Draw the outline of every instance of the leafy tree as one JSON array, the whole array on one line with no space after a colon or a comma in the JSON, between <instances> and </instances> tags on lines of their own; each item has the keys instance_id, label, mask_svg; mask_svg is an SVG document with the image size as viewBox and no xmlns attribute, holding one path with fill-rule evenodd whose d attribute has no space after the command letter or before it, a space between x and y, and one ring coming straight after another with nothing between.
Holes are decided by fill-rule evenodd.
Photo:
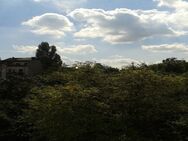
<instances>
[{"instance_id":1,"label":"leafy tree","mask_svg":"<svg viewBox=\"0 0 188 141\"><path fill-rule=\"evenodd\" d=\"M94 141L174 141L182 141L186 140L187 122L186 114L187 104L187 79L181 76L176 76L160 75L144 67L134 69L130 68L119 71L111 72L105 70L107 69L99 64L93 67L89 66L83 66L77 69L62 70L46 75L40 77L37 81L40 85L35 87L32 91L32 96L28 100L30 108L26 110L26 115L28 122L32 124L34 131L32 135L34 141L42 140L67 141L85 141L89 140Z\"/></svg>"},{"instance_id":2,"label":"leafy tree","mask_svg":"<svg viewBox=\"0 0 188 141\"><path fill-rule=\"evenodd\" d=\"M156 64L149 66L149 67L155 71L161 72L163 73L167 73L165 74L169 73L180 74L184 73L188 71L188 63L184 60L179 60L176 58L168 58L164 60L163 59L162 63Z\"/></svg>"},{"instance_id":3,"label":"leafy tree","mask_svg":"<svg viewBox=\"0 0 188 141\"><path fill-rule=\"evenodd\" d=\"M57 51L55 46L50 46L49 43L45 42L42 42L38 47L37 51L36 52L36 56L41 62L44 68L45 69L51 67L60 67L62 64L61 58L60 55L59 55L56 53Z\"/></svg>"},{"instance_id":4,"label":"leafy tree","mask_svg":"<svg viewBox=\"0 0 188 141\"><path fill-rule=\"evenodd\" d=\"M26 125L20 122L19 121L20 116L21 117L23 113L23 109L25 109L26 108L28 104L27 103L26 104L24 99L29 95L29 92L32 86L32 81L30 78L17 76L12 76L8 79L10 80L5 80L0 82L0 128L1 126L0 133L0 140L3 141L10 141L14 140L23 141L28 140L28 136L25 131L28 129L24 127Z\"/></svg>"},{"instance_id":5,"label":"leafy tree","mask_svg":"<svg viewBox=\"0 0 188 141\"><path fill-rule=\"evenodd\" d=\"M150 70L141 70L127 70L122 72L118 80L118 90L116 94L120 95L119 102L122 98L126 101L120 102L122 108L117 108L124 113L125 126L127 129L125 133L130 140L139 141L155 141L159 140L164 141L180 141L187 139L184 137L185 127L182 131L183 128L178 128L174 123L178 122L183 116L185 118L184 111L181 107L182 102L176 100L183 96L182 92L184 91L184 82L181 77L169 76L158 75Z\"/></svg>"},{"instance_id":6,"label":"leafy tree","mask_svg":"<svg viewBox=\"0 0 188 141\"><path fill-rule=\"evenodd\" d=\"M154 65L145 65L130 67L120 70L104 66L100 64L90 65L83 65L77 68L63 68L39 75L31 79L13 77L10 81L5 81L0 84L0 140L37 141L127 141L186 141L188 138L187 134L188 130L188 116L187 112L188 108L188 74L180 71L177 73L176 69L167 73L165 64L181 64L181 62L175 63L178 60L168 60L162 63L162 69L157 66L154 70ZM55 48L50 49L48 46L43 49L50 52L56 52ZM183 66L188 62L182 62Z\"/></svg>"}]
</instances>

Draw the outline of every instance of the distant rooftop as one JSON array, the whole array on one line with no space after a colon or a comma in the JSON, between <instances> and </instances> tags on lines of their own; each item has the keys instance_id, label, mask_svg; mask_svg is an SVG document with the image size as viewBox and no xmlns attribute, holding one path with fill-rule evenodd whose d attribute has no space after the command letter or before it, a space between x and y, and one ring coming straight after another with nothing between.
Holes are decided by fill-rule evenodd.
<instances>
[{"instance_id":1,"label":"distant rooftop","mask_svg":"<svg viewBox=\"0 0 188 141\"><path fill-rule=\"evenodd\" d=\"M8 62L15 61L22 62L26 62L37 59L35 57L25 58L17 58L11 57L13 58L9 58L1 61L2 62Z\"/></svg>"}]
</instances>

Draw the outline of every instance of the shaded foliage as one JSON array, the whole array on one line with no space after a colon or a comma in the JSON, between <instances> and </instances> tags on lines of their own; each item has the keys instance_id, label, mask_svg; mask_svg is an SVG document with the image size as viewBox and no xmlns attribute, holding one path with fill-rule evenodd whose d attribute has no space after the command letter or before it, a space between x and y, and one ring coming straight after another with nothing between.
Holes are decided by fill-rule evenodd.
<instances>
[{"instance_id":1,"label":"shaded foliage","mask_svg":"<svg viewBox=\"0 0 188 141\"><path fill-rule=\"evenodd\" d=\"M8 80L1 81L0 84L0 128L1 126L0 133L0 139L1 141L5 141L20 140L20 141L28 139L29 138L25 135L23 135L23 132L25 129L20 128L19 118L23 113L23 108L24 110L27 106L27 103L24 102L24 100L29 93L29 92L32 87L31 79L26 77L15 76L13 76L8 79Z\"/></svg>"},{"instance_id":2,"label":"shaded foliage","mask_svg":"<svg viewBox=\"0 0 188 141\"><path fill-rule=\"evenodd\" d=\"M149 67L155 71L160 71L158 72L169 74L167 73L181 74L187 72L188 72L188 63L184 60L179 60L175 58L168 58L164 60L162 61L164 62L157 64L152 65Z\"/></svg>"},{"instance_id":3,"label":"shaded foliage","mask_svg":"<svg viewBox=\"0 0 188 141\"><path fill-rule=\"evenodd\" d=\"M59 55L55 52L57 51L55 46L50 46L49 43L45 42L42 42L38 47L37 51L36 52L36 56L41 62L45 70L46 69L52 67L52 68L56 68L61 66L62 65L62 61L60 55Z\"/></svg>"},{"instance_id":4,"label":"shaded foliage","mask_svg":"<svg viewBox=\"0 0 188 141\"><path fill-rule=\"evenodd\" d=\"M172 68L176 68L173 63L182 64L187 63L182 61L172 60L167 60L162 63L164 68L169 68L168 64L173 64L171 69L162 69L157 66L162 64L151 65L149 66L143 64L138 67L134 66L120 70L104 66L97 64L93 66L86 65L78 68L63 68L59 70L37 76L31 80L13 79L12 81L4 82L0 90L0 124L1 128L0 133L0 137L6 139L10 136L15 137L19 140L44 141L133 141L184 141L188 140L187 132L188 128L188 76L186 71L180 71Z\"/></svg>"}]
</instances>

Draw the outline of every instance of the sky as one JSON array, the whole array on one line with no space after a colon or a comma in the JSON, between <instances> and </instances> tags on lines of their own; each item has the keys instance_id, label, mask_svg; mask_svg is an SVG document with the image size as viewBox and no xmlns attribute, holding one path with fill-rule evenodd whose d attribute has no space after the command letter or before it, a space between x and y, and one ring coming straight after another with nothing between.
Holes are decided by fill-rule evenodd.
<instances>
[{"instance_id":1,"label":"sky","mask_svg":"<svg viewBox=\"0 0 188 141\"><path fill-rule=\"evenodd\" d=\"M64 62L68 64L72 64L76 61L95 61L107 65L119 68L128 65L133 62L138 63L145 63L149 64L159 62L166 58L173 57L188 60L188 0L0 0L0 56L2 60L11 57L27 57L34 56L37 47L41 42L46 41L51 45L55 45Z\"/></svg>"}]
</instances>

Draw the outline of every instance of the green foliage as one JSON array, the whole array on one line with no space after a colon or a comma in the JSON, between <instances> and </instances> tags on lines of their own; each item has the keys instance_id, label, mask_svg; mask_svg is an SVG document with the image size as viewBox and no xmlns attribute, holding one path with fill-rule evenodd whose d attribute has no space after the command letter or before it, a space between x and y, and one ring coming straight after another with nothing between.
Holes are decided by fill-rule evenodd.
<instances>
[{"instance_id":1,"label":"green foliage","mask_svg":"<svg viewBox=\"0 0 188 141\"><path fill-rule=\"evenodd\" d=\"M181 133L172 123L180 119L184 115L181 115L182 109L179 107L181 103L177 102L177 98L180 96L179 94L183 87L183 81L181 77L163 76L156 75L154 72L145 70L136 70L132 71L124 72L118 81L120 84L119 91L122 91L122 96L125 95L126 102L125 105L127 116L127 123L128 129L127 134L133 137L132 140L140 140L147 141L155 140L169 140L173 141L178 140L183 140Z\"/></svg>"},{"instance_id":2,"label":"green foliage","mask_svg":"<svg viewBox=\"0 0 188 141\"><path fill-rule=\"evenodd\" d=\"M5 80L0 82L0 128L1 126L0 133L0 140L3 141L21 140L25 140L27 137L27 135L23 132L25 129L22 130L20 127L23 126L25 126L18 122L21 115L22 117L23 112L23 108L24 110L27 106L27 103L23 102L26 100L24 100L27 96L29 94L29 90L30 90L32 86L30 78L16 76L12 76L9 80Z\"/></svg>"},{"instance_id":3,"label":"green foliage","mask_svg":"<svg viewBox=\"0 0 188 141\"><path fill-rule=\"evenodd\" d=\"M61 57L55 52L57 51L55 46L51 46L46 42L42 42L38 47L38 48L36 52L36 56L41 62L45 70L46 69L50 67L55 68L56 68L61 66L62 64Z\"/></svg>"},{"instance_id":4,"label":"green foliage","mask_svg":"<svg viewBox=\"0 0 188 141\"><path fill-rule=\"evenodd\" d=\"M168 74L169 73L181 74L187 72L188 72L188 63L184 60L179 60L175 58L168 58L165 60L162 61L164 62L157 64L152 65L149 67L155 71L157 71Z\"/></svg>"},{"instance_id":5,"label":"green foliage","mask_svg":"<svg viewBox=\"0 0 188 141\"><path fill-rule=\"evenodd\" d=\"M45 73L30 80L12 79L12 81L6 82L1 85L0 94L1 103L0 104L0 124L1 128L0 133L0 137L9 138L6 136L13 136L10 140L16 137L20 140L43 141L184 141L188 140L187 132L188 130L188 77L187 73L178 72L176 76L175 70L169 72L159 69L152 65L148 66L143 64L138 67L134 66L121 70L115 69L97 64L93 66L87 65L76 68L64 68L51 72Z\"/></svg>"}]
</instances>

